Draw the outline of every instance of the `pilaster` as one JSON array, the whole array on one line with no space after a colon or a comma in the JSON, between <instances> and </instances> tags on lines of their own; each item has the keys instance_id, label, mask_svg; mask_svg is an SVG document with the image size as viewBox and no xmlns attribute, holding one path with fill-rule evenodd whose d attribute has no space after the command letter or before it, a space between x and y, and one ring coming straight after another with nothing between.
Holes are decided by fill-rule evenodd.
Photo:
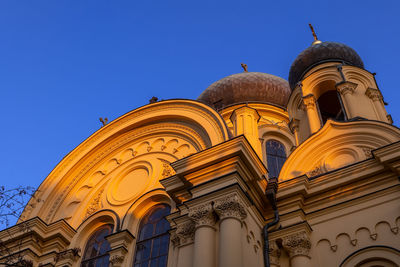
<instances>
[{"instance_id":1,"label":"pilaster","mask_svg":"<svg viewBox=\"0 0 400 267\"><path fill-rule=\"evenodd\" d=\"M120 267L124 266L125 256L127 254L128 250L134 239L134 237L128 230L125 230L109 235L105 237L106 239L110 244L111 249L109 253L110 255L110 266L115 267Z\"/></svg>"}]
</instances>

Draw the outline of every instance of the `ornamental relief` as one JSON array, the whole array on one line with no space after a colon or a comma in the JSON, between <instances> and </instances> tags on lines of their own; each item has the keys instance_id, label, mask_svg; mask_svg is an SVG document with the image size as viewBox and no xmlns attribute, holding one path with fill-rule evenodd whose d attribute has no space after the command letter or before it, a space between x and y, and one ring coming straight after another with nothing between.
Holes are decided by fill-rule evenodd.
<instances>
[{"instance_id":1,"label":"ornamental relief","mask_svg":"<svg viewBox=\"0 0 400 267\"><path fill-rule=\"evenodd\" d=\"M80 209L81 204L94 189L104 185L104 200L107 205L116 206L127 205L144 193L152 189L161 187L159 180L174 174L174 171L169 164L178 159L196 152L195 148L184 140L174 137L155 137L126 147L105 160L89 175L82 179L79 187L75 189L75 193L69 195L69 202L64 202L67 208L60 208L57 217L64 218L70 217ZM82 218L86 218L95 212L100 208L93 203L91 203L86 211L82 211ZM99 199L98 203L102 202Z\"/></svg>"}]
</instances>

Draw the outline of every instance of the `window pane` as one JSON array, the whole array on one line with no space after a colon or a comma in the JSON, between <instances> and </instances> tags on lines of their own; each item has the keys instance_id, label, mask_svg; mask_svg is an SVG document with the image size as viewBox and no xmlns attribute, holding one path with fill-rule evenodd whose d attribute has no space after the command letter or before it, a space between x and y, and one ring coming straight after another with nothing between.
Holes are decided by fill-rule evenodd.
<instances>
[{"instance_id":1,"label":"window pane","mask_svg":"<svg viewBox=\"0 0 400 267\"><path fill-rule=\"evenodd\" d=\"M104 225L93 234L88 241L86 246L85 251L83 258L83 262L81 263L81 267L95 267L99 266L101 267L109 265L109 258L108 251L110 250L110 246L108 242L104 237L111 234L113 226L111 225Z\"/></svg>"},{"instance_id":2,"label":"window pane","mask_svg":"<svg viewBox=\"0 0 400 267\"><path fill-rule=\"evenodd\" d=\"M278 141L274 140L269 140L266 142L267 162L267 166L269 173L269 177L278 177L281 169L286 159L286 154L285 149L283 144Z\"/></svg>"},{"instance_id":3,"label":"window pane","mask_svg":"<svg viewBox=\"0 0 400 267\"><path fill-rule=\"evenodd\" d=\"M166 267L166 258L168 253L169 237L168 231L170 228L169 222L164 217L170 213L170 207L166 205L157 205L146 215L144 217L139 228L140 239L138 239L134 262L135 266L155 266ZM164 256L160 261L160 255Z\"/></svg>"}]
</instances>

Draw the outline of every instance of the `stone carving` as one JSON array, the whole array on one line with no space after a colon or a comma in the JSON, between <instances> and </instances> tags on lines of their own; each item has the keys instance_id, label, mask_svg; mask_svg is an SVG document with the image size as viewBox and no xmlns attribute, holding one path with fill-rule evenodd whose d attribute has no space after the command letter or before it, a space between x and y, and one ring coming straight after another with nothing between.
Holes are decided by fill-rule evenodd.
<instances>
[{"instance_id":1,"label":"stone carving","mask_svg":"<svg viewBox=\"0 0 400 267\"><path fill-rule=\"evenodd\" d=\"M195 226L197 227L204 226L214 226L216 221L216 218L212 208L211 203L207 203L209 204L204 204L194 208L190 210L189 215L190 218L195 222Z\"/></svg>"},{"instance_id":2,"label":"stone carving","mask_svg":"<svg viewBox=\"0 0 400 267\"><path fill-rule=\"evenodd\" d=\"M176 174L176 173L172 167L171 167L169 163L164 162L163 165L162 178L166 178Z\"/></svg>"},{"instance_id":3,"label":"stone carving","mask_svg":"<svg viewBox=\"0 0 400 267\"><path fill-rule=\"evenodd\" d=\"M190 243L194 241L195 227L195 223L192 221L188 221L177 226L177 228L175 233L176 234L171 236L171 240L175 246L184 245Z\"/></svg>"},{"instance_id":4,"label":"stone carving","mask_svg":"<svg viewBox=\"0 0 400 267\"><path fill-rule=\"evenodd\" d=\"M344 82L336 84L336 87L339 92L341 95L345 95L349 93L352 94L353 94L355 90L358 85L354 83L350 82Z\"/></svg>"},{"instance_id":5,"label":"stone carving","mask_svg":"<svg viewBox=\"0 0 400 267\"><path fill-rule=\"evenodd\" d=\"M314 109L315 107L316 101L314 96L310 94L311 95L308 95L304 97L303 98L303 102L305 109Z\"/></svg>"},{"instance_id":6,"label":"stone carving","mask_svg":"<svg viewBox=\"0 0 400 267\"><path fill-rule=\"evenodd\" d=\"M382 100L383 98L379 90L374 88L370 88L370 86L366 91L365 93L371 100L376 101Z\"/></svg>"},{"instance_id":7,"label":"stone carving","mask_svg":"<svg viewBox=\"0 0 400 267\"><path fill-rule=\"evenodd\" d=\"M311 242L308 236L305 231L301 231L303 232L296 233L285 237L284 236L282 244L285 249L289 254L290 258L291 258L298 255L309 256L309 254L311 247Z\"/></svg>"},{"instance_id":8,"label":"stone carving","mask_svg":"<svg viewBox=\"0 0 400 267\"><path fill-rule=\"evenodd\" d=\"M234 218L240 220L244 219L247 215L244 205L240 200L237 194L233 194L226 196L215 201L214 205L214 209L217 214L221 220L225 219L226 218Z\"/></svg>"},{"instance_id":9,"label":"stone carving","mask_svg":"<svg viewBox=\"0 0 400 267\"><path fill-rule=\"evenodd\" d=\"M322 170L321 166L318 166L314 168L314 169L307 173L308 178L309 177L313 177L319 175L323 173L323 168Z\"/></svg>"},{"instance_id":10,"label":"stone carving","mask_svg":"<svg viewBox=\"0 0 400 267\"><path fill-rule=\"evenodd\" d=\"M79 248L73 248L71 249L67 249L69 250L62 251L58 253L57 254L54 260L56 261L54 262L58 262L62 260L70 260L73 262L77 260L80 256L81 249Z\"/></svg>"},{"instance_id":11,"label":"stone carving","mask_svg":"<svg viewBox=\"0 0 400 267\"><path fill-rule=\"evenodd\" d=\"M371 148L365 147L361 147L362 150L367 158L371 158L373 156L371 150Z\"/></svg>"},{"instance_id":12,"label":"stone carving","mask_svg":"<svg viewBox=\"0 0 400 267\"><path fill-rule=\"evenodd\" d=\"M116 265L121 266L121 264L122 264L124 260L124 256L120 255L115 255L111 257L110 262L111 266L112 266Z\"/></svg>"},{"instance_id":13,"label":"stone carving","mask_svg":"<svg viewBox=\"0 0 400 267\"><path fill-rule=\"evenodd\" d=\"M86 211L85 215L83 219L84 220L93 214L101 208L100 204L101 196L104 190L104 188L101 190L100 190L98 194L93 198L88 207Z\"/></svg>"},{"instance_id":14,"label":"stone carving","mask_svg":"<svg viewBox=\"0 0 400 267\"><path fill-rule=\"evenodd\" d=\"M275 241L270 241L269 244L269 251L270 263L274 265L275 266L280 266L279 261L279 259L281 255L281 251L279 247L278 246Z\"/></svg>"}]
</instances>

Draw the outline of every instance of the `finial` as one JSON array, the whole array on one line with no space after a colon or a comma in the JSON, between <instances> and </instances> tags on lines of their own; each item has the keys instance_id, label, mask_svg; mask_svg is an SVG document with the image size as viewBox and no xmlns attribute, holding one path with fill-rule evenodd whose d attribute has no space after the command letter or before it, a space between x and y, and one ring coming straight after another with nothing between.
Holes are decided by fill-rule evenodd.
<instances>
[{"instance_id":1,"label":"finial","mask_svg":"<svg viewBox=\"0 0 400 267\"><path fill-rule=\"evenodd\" d=\"M149 100L149 104L156 103L158 100L158 98L154 96Z\"/></svg>"},{"instance_id":2,"label":"finial","mask_svg":"<svg viewBox=\"0 0 400 267\"><path fill-rule=\"evenodd\" d=\"M309 26L312 32L314 39L313 43L311 44L313 45L317 44L322 43L320 40L319 41L312 25L311 24L310 22L309 25Z\"/></svg>"},{"instance_id":3,"label":"finial","mask_svg":"<svg viewBox=\"0 0 400 267\"><path fill-rule=\"evenodd\" d=\"M100 117L99 119L102 124L102 126L105 126L108 122L108 118L104 118L104 119Z\"/></svg>"},{"instance_id":4,"label":"finial","mask_svg":"<svg viewBox=\"0 0 400 267\"><path fill-rule=\"evenodd\" d=\"M248 72L248 69L246 68L248 68L247 65L248 64L242 63L241 62L241 66L244 70L244 72Z\"/></svg>"}]
</instances>

